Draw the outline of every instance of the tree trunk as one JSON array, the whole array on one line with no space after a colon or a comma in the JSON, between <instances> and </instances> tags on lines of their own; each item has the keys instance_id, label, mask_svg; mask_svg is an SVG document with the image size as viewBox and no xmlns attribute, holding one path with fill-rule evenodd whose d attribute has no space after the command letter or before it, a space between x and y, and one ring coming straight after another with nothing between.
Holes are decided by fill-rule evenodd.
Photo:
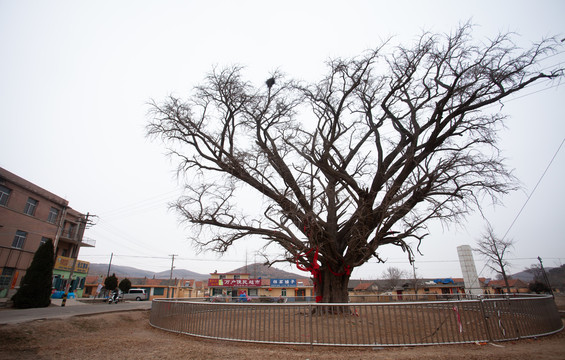
<instances>
[{"instance_id":1,"label":"tree trunk","mask_svg":"<svg viewBox=\"0 0 565 360\"><path fill-rule=\"evenodd\" d=\"M507 292L507 294L511 294L511 291L508 278L504 269L505 268L502 268L502 272L503 278Z\"/></svg>"},{"instance_id":2,"label":"tree trunk","mask_svg":"<svg viewBox=\"0 0 565 360\"><path fill-rule=\"evenodd\" d=\"M330 303L348 303L349 301L348 286L350 274L342 273L334 273L325 267L322 267L317 278L314 279L316 292L316 298L317 302Z\"/></svg>"},{"instance_id":3,"label":"tree trunk","mask_svg":"<svg viewBox=\"0 0 565 360\"><path fill-rule=\"evenodd\" d=\"M348 284L350 276L350 273L335 273L327 269L327 267L322 267L326 270L320 270L314 281L316 293L316 303L349 303L348 288ZM312 313L323 314L349 314L350 310L348 306L332 305L318 305L312 309Z\"/></svg>"}]
</instances>

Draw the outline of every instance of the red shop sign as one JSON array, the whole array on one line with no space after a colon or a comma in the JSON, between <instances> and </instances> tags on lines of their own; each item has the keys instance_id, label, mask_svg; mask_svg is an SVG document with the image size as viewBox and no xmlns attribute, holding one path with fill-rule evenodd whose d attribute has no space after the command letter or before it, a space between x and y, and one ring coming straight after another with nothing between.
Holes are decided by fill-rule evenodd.
<instances>
[{"instance_id":1,"label":"red shop sign","mask_svg":"<svg viewBox=\"0 0 565 360\"><path fill-rule=\"evenodd\" d=\"M257 287L261 286L261 279L208 279L208 286L219 287Z\"/></svg>"}]
</instances>

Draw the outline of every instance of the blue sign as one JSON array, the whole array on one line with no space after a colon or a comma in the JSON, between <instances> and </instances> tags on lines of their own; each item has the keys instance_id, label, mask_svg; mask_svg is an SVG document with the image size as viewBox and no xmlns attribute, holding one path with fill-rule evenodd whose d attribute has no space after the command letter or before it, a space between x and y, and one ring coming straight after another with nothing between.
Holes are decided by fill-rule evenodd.
<instances>
[{"instance_id":1,"label":"blue sign","mask_svg":"<svg viewBox=\"0 0 565 360\"><path fill-rule=\"evenodd\" d=\"M296 287L296 279L270 279L270 286L273 287Z\"/></svg>"}]
</instances>

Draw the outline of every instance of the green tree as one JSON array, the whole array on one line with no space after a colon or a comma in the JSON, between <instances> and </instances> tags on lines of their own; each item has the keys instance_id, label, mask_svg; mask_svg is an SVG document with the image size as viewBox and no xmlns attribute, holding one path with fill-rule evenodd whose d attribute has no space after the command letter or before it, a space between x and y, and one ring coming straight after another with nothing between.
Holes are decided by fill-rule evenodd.
<instances>
[{"instance_id":1,"label":"green tree","mask_svg":"<svg viewBox=\"0 0 565 360\"><path fill-rule=\"evenodd\" d=\"M46 307L50 305L51 300L54 260L54 249L52 240L48 239L45 243L41 244L36 252L30 265L21 281L20 286L17 292L12 298L15 308L29 308Z\"/></svg>"},{"instance_id":2,"label":"green tree","mask_svg":"<svg viewBox=\"0 0 565 360\"><path fill-rule=\"evenodd\" d=\"M355 58L328 60L326 73L319 82L309 83L288 80L276 71L263 86L256 87L243 79L241 67L215 68L187 101L171 96L162 103L153 102L148 134L163 139L172 155L179 160L178 177L187 180L186 193L175 205L183 220L197 227L191 237L196 245L222 253L242 239L263 238L267 243L281 246L278 257L267 257L267 264L288 261L311 273L314 278L317 300L325 302L348 302L348 282L353 269L375 257L380 262L379 251L382 246L399 246L406 252L409 260L426 235L429 221L455 222L485 204L485 198L496 200L518 186L500 154L497 142L499 128L504 126L505 116L497 111L504 100L534 83L562 77L562 68L539 72L539 60L553 52L560 42L551 38L524 50L517 48L509 34L501 34L487 41L474 41L470 26L465 24L451 34L425 33L411 45L391 48L386 44ZM257 195L253 207L242 200L253 198L252 193Z\"/></svg>"},{"instance_id":3,"label":"green tree","mask_svg":"<svg viewBox=\"0 0 565 360\"><path fill-rule=\"evenodd\" d=\"M132 286L131 282L128 278L124 278L121 282L120 280L119 286L118 286L120 290L124 293L128 293Z\"/></svg>"},{"instance_id":4,"label":"green tree","mask_svg":"<svg viewBox=\"0 0 565 360\"><path fill-rule=\"evenodd\" d=\"M104 283L105 289L109 291L112 291L118 287L118 279L115 274L114 272L112 275L106 278L105 277Z\"/></svg>"}]
</instances>

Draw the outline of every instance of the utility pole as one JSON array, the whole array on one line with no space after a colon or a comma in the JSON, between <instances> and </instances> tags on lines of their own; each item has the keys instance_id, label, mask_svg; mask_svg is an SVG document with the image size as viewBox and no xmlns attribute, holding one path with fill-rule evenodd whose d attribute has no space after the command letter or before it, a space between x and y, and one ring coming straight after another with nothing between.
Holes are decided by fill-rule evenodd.
<instances>
[{"instance_id":1,"label":"utility pole","mask_svg":"<svg viewBox=\"0 0 565 360\"><path fill-rule=\"evenodd\" d=\"M108 267L107 276L108 277L109 277L111 266L112 261L113 257L113 253L112 251L111 256Z\"/></svg>"},{"instance_id":2,"label":"utility pole","mask_svg":"<svg viewBox=\"0 0 565 360\"><path fill-rule=\"evenodd\" d=\"M112 260L113 258L113 253L112 251L108 266L107 277L105 278L108 278L110 273ZM108 292L108 288L107 290L104 286L105 291L104 289L104 295L105 297Z\"/></svg>"},{"instance_id":3,"label":"utility pole","mask_svg":"<svg viewBox=\"0 0 565 360\"><path fill-rule=\"evenodd\" d=\"M172 257L171 270L170 272L169 285L167 289L167 298L171 297L170 296L170 289L172 281L173 272L174 266L174 260L175 256L179 256L175 254L171 254L173 255L168 255Z\"/></svg>"},{"instance_id":4,"label":"utility pole","mask_svg":"<svg viewBox=\"0 0 565 360\"><path fill-rule=\"evenodd\" d=\"M554 296L554 294L552 290L552 288L545 270L543 266L542 260L541 257L537 256L539 257L537 259L539 260L541 269L542 271L543 276L547 286L549 287L551 295Z\"/></svg>"},{"instance_id":5,"label":"utility pole","mask_svg":"<svg viewBox=\"0 0 565 360\"><path fill-rule=\"evenodd\" d=\"M415 297L416 301L418 297L417 294L418 289L417 284L417 278L416 271L415 262L414 260L412 264L413 270L414 288Z\"/></svg>"},{"instance_id":6,"label":"utility pole","mask_svg":"<svg viewBox=\"0 0 565 360\"><path fill-rule=\"evenodd\" d=\"M78 228L76 234L77 244L75 248L74 255L68 281L65 287L65 291L62 302L61 306L64 307L67 299L69 290L71 286L73 279L74 270L78 259L80 248L80 243L82 240L90 215L88 212L84 220L84 224L81 228L80 224ZM73 253L70 254L73 256Z\"/></svg>"},{"instance_id":7,"label":"utility pole","mask_svg":"<svg viewBox=\"0 0 565 360\"><path fill-rule=\"evenodd\" d=\"M60 238L63 232L64 226L64 221L66 217L67 210L67 206L64 206L63 209L58 225L56 234L54 242L55 257L57 257L57 249L59 241Z\"/></svg>"}]
</instances>

